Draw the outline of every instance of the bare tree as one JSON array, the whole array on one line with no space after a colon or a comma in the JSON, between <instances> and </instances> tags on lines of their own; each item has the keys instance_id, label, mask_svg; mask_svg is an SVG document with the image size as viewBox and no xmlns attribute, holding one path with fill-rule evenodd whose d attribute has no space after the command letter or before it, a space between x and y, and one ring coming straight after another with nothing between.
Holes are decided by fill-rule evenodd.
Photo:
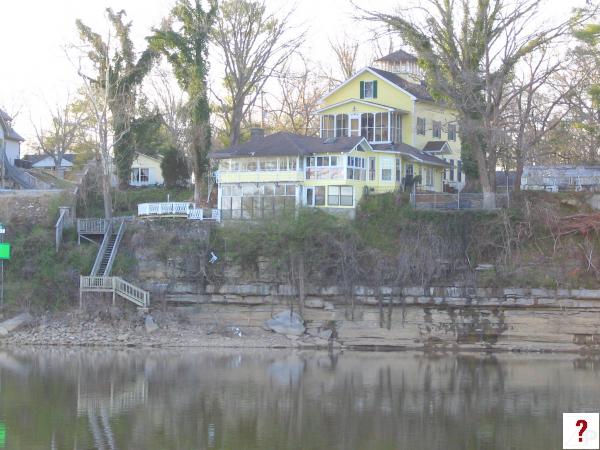
<instances>
[{"instance_id":1,"label":"bare tree","mask_svg":"<svg viewBox=\"0 0 600 450\"><path fill-rule=\"evenodd\" d=\"M119 90L115 85L119 80L112 76L110 56L114 50L113 36L109 26L104 38L97 34L98 39L102 39L105 50L100 58L90 56L95 54L93 46L85 40L77 47L73 47L76 52L75 56L67 54L67 56L76 68L79 76L83 83L82 93L86 101L94 128L92 133L96 146L96 158L100 167L102 182L102 192L105 217L112 218L112 192L113 167L112 154L115 146L129 131L129 127L122 128L118 134L114 133L111 124L120 120L114 116L119 109L125 111L129 108L121 108L111 112L111 104L124 101L115 97L119 95Z\"/></svg>"},{"instance_id":2,"label":"bare tree","mask_svg":"<svg viewBox=\"0 0 600 450\"><path fill-rule=\"evenodd\" d=\"M268 102L269 119L268 125L271 129L279 131L287 131L308 136L317 135L319 127L318 118L315 113L320 100L325 93L327 88L308 61L302 58L302 69L295 72L286 72L285 76L277 77L279 89L275 98Z\"/></svg>"},{"instance_id":3,"label":"bare tree","mask_svg":"<svg viewBox=\"0 0 600 450\"><path fill-rule=\"evenodd\" d=\"M359 48L359 42L351 38L345 33L341 39L342 40L330 41L330 45L332 50L335 55L338 68L342 76L342 81L351 77L357 71L357 60Z\"/></svg>"},{"instance_id":4,"label":"bare tree","mask_svg":"<svg viewBox=\"0 0 600 450\"><path fill-rule=\"evenodd\" d=\"M572 27L583 24L596 13L599 7L591 7L586 10L579 10L575 15L551 24L536 26L530 25L541 20L539 13L540 7L546 4L544 0L519 0L508 3L501 0L487 0L478 2L472 7L469 1L456 2L449 0L425 0L413 11L402 11L397 14L367 13L370 18L385 24L398 33L403 40L415 50L426 72L429 87L434 95L447 101L457 110L463 147L463 160L466 156L475 160L484 198L484 207L491 208L495 206L495 174L500 148L505 137L502 125L503 105L506 105L506 89L517 65L539 49L564 42L570 37Z\"/></svg>"},{"instance_id":5,"label":"bare tree","mask_svg":"<svg viewBox=\"0 0 600 450\"><path fill-rule=\"evenodd\" d=\"M521 72L517 74L507 88L507 105L502 107L511 143L511 158L514 162L516 171L514 190L519 191L524 166L527 161L532 161L535 157L535 153L540 145L548 134L557 127L569 112L568 99L579 81L570 78L569 83L556 83L556 76L564 70L570 63L563 58L550 58L547 50L543 49L535 55L529 55L524 59Z\"/></svg>"},{"instance_id":6,"label":"bare tree","mask_svg":"<svg viewBox=\"0 0 600 450\"><path fill-rule=\"evenodd\" d=\"M262 92L265 84L269 78L278 72L303 41L304 33L293 33L289 24L294 10L279 18L268 12L264 1L236 0L225 0L220 6L213 38L223 58L225 74L224 79L226 98L217 96L223 120L229 131L230 144L234 145L239 142L241 135L241 125Z\"/></svg>"},{"instance_id":7,"label":"bare tree","mask_svg":"<svg viewBox=\"0 0 600 450\"><path fill-rule=\"evenodd\" d=\"M73 149L85 134L86 130L84 125L87 119L87 114L84 110L76 108L71 104L68 97L64 106L56 105L55 108L50 110L51 118L51 124L48 128L44 129L32 123L36 134L36 141L33 147L39 152L48 155L53 159L56 172L61 179L64 174L62 162L64 155Z\"/></svg>"}]
</instances>

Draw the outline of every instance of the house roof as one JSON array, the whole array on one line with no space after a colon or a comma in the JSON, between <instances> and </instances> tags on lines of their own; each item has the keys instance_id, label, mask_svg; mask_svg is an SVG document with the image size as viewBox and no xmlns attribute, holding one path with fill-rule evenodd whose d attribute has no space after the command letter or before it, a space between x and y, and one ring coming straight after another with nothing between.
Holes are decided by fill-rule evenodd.
<instances>
[{"instance_id":1,"label":"house roof","mask_svg":"<svg viewBox=\"0 0 600 450\"><path fill-rule=\"evenodd\" d=\"M397 153L412 159L418 162L422 162L427 164L447 167L451 167L448 163L437 157L426 153L416 148L404 143L395 143L393 144L374 144L370 146L376 151L384 151Z\"/></svg>"},{"instance_id":2,"label":"house roof","mask_svg":"<svg viewBox=\"0 0 600 450\"><path fill-rule=\"evenodd\" d=\"M23 159L32 163L33 164L35 164L47 158L53 158L49 155L45 154L40 154L36 155L24 155ZM62 159L67 161L73 163L76 157L76 154L69 153L65 154L64 154Z\"/></svg>"},{"instance_id":3,"label":"house roof","mask_svg":"<svg viewBox=\"0 0 600 450\"><path fill-rule=\"evenodd\" d=\"M162 155L157 154L152 156L147 154L142 151L135 151L136 155L141 156L158 161L158 162L162 161L163 158Z\"/></svg>"},{"instance_id":4,"label":"house roof","mask_svg":"<svg viewBox=\"0 0 600 450\"><path fill-rule=\"evenodd\" d=\"M391 83L402 89L406 91L418 99L423 100L434 101L433 97L430 94L425 86L420 84L413 83L406 80L396 74L381 69L370 67L368 69Z\"/></svg>"},{"instance_id":5,"label":"house roof","mask_svg":"<svg viewBox=\"0 0 600 450\"><path fill-rule=\"evenodd\" d=\"M428 152L438 152L440 151L448 144L447 141L428 141L424 148L423 147L423 151Z\"/></svg>"},{"instance_id":6,"label":"house roof","mask_svg":"<svg viewBox=\"0 0 600 450\"><path fill-rule=\"evenodd\" d=\"M287 132L279 132L260 138L255 138L245 143L236 145L223 150L212 152L209 155L210 158L218 159L240 157L267 156L301 156L322 153L344 153L352 150L365 138L359 137L340 137L332 139L324 139L299 135Z\"/></svg>"},{"instance_id":7,"label":"house roof","mask_svg":"<svg viewBox=\"0 0 600 450\"><path fill-rule=\"evenodd\" d=\"M394 63L406 61L417 61L417 59L414 55L402 50L398 50L391 53L374 61L380 62L378 61L387 62L392 62Z\"/></svg>"},{"instance_id":8,"label":"house roof","mask_svg":"<svg viewBox=\"0 0 600 450\"><path fill-rule=\"evenodd\" d=\"M11 124L12 118L4 111L0 108L0 126L3 126L4 130L5 130L4 137L9 140L13 140L21 142L26 140L21 136L13 129Z\"/></svg>"}]
</instances>

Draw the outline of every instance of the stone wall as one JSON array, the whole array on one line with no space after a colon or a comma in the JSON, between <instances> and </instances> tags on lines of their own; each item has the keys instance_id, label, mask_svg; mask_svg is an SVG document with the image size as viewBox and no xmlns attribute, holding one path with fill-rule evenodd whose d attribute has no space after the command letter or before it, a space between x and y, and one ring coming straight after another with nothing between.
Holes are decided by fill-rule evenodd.
<instances>
[{"instance_id":1,"label":"stone wall","mask_svg":"<svg viewBox=\"0 0 600 450\"><path fill-rule=\"evenodd\" d=\"M331 331L336 344L351 348L432 348L444 350L475 350L600 351L600 290L568 289L478 288L459 286L418 287L385 287L355 286L353 296L346 295L340 286L318 286L306 285L306 297L302 313L311 334L320 335L323 330ZM291 307L299 309L296 288L284 282L285 277L269 260L259 260L255 267L242 267L222 258L214 266L208 263L210 252L210 225L200 222L167 219L142 221L128 230L126 245L137 263L132 281L151 292L153 307L164 307L163 299L182 307L187 306L190 320L203 327L211 327L215 324L251 327L260 327L275 314Z\"/></svg>"},{"instance_id":2,"label":"stone wall","mask_svg":"<svg viewBox=\"0 0 600 450\"><path fill-rule=\"evenodd\" d=\"M15 226L26 223L31 224L43 224L45 225L54 224L58 218L57 211L50 211L65 203L65 205L72 203L65 197L69 195L61 190L13 190L9 191L0 191L0 222Z\"/></svg>"},{"instance_id":3,"label":"stone wall","mask_svg":"<svg viewBox=\"0 0 600 450\"><path fill-rule=\"evenodd\" d=\"M600 290L559 290L510 288L498 289L455 287L410 287L402 289L382 287L382 309L378 304L378 298L374 288L356 286L354 304L334 286L321 288L308 286L303 316L306 321L309 333L317 334L324 329L332 329L336 341L346 348L426 348L442 350L578 351L600 351ZM207 285L205 294L169 293L169 299L175 302L194 303L195 317L199 324L218 322L222 324L259 327L274 314L290 307L299 308L295 288L284 284L255 283L235 285Z\"/></svg>"}]
</instances>

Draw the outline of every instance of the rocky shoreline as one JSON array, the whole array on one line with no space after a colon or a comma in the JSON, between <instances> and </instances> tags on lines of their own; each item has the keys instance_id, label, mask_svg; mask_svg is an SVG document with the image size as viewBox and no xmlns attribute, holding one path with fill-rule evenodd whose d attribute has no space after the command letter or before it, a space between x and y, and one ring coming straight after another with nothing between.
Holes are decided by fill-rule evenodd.
<instances>
[{"instance_id":1,"label":"rocky shoreline","mask_svg":"<svg viewBox=\"0 0 600 450\"><path fill-rule=\"evenodd\" d=\"M216 323L211 325L201 326L187 322L184 316L173 313L154 312L150 319L133 313L126 315L119 310L113 314L92 316L77 310L58 314L47 314L34 318L30 322L0 338L0 345L46 345L71 346L163 347L202 347L227 348L340 348L339 343L308 334L301 336L286 336L254 326L220 326Z\"/></svg>"}]
</instances>

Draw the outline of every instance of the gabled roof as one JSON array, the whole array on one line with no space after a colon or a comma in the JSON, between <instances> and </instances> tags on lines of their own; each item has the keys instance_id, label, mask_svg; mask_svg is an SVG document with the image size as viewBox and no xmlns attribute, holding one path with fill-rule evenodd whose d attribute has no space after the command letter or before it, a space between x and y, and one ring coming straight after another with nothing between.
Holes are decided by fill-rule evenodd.
<instances>
[{"instance_id":1,"label":"gabled roof","mask_svg":"<svg viewBox=\"0 0 600 450\"><path fill-rule=\"evenodd\" d=\"M448 163L439 158L424 152L416 148L404 143L395 143L393 144L373 144L372 147L374 151L383 151L397 153L412 159L418 162L445 167L451 167Z\"/></svg>"},{"instance_id":2,"label":"gabled roof","mask_svg":"<svg viewBox=\"0 0 600 450\"><path fill-rule=\"evenodd\" d=\"M162 156L158 154L153 156L147 154L142 151L137 151L134 153L138 156L142 156L147 158L152 159L156 161L161 162L163 158Z\"/></svg>"},{"instance_id":3,"label":"gabled roof","mask_svg":"<svg viewBox=\"0 0 600 450\"><path fill-rule=\"evenodd\" d=\"M12 119L6 112L0 109L0 125L4 130L4 135L5 139L23 142L25 139L18 134L12 127L11 123Z\"/></svg>"},{"instance_id":4,"label":"gabled roof","mask_svg":"<svg viewBox=\"0 0 600 450\"><path fill-rule=\"evenodd\" d=\"M53 159L50 155L44 154L39 154L37 155L24 155L23 159L32 163L33 164L35 164L47 158ZM71 163L73 163L76 157L76 154L64 154L62 159L67 161Z\"/></svg>"},{"instance_id":5,"label":"gabled roof","mask_svg":"<svg viewBox=\"0 0 600 450\"><path fill-rule=\"evenodd\" d=\"M212 152L209 154L209 158L218 159L244 157L273 156L302 156L321 153L344 153L352 151L357 145L366 140L362 137L340 137L332 139L324 139L299 135L287 132L279 132L260 138L255 138L245 143L236 145L223 150Z\"/></svg>"},{"instance_id":6,"label":"gabled roof","mask_svg":"<svg viewBox=\"0 0 600 450\"><path fill-rule=\"evenodd\" d=\"M375 68L369 67L370 70L398 87L403 90L406 91L418 99L422 100L433 101L435 100L433 98L427 90L426 86L420 84L412 83L393 73L383 70Z\"/></svg>"},{"instance_id":7,"label":"gabled roof","mask_svg":"<svg viewBox=\"0 0 600 450\"><path fill-rule=\"evenodd\" d=\"M395 63L406 61L417 61L417 59L414 55L402 50L398 50L391 53L374 61L390 62Z\"/></svg>"},{"instance_id":8,"label":"gabled roof","mask_svg":"<svg viewBox=\"0 0 600 450\"><path fill-rule=\"evenodd\" d=\"M354 75L321 98L320 103L328 97L351 82L366 71L388 83L392 86L408 95L414 100L419 100L434 101L433 97L430 95L425 86L410 82L393 73L372 67L366 67L354 73Z\"/></svg>"},{"instance_id":9,"label":"gabled roof","mask_svg":"<svg viewBox=\"0 0 600 450\"><path fill-rule=\"evenodd\" d=\"M428 152L439 152L443 151L445 147L449 150L451 150L449 145L447 141L428 141L424 148L423 147L423 151Z\"/></svg>"}]
</instances>

